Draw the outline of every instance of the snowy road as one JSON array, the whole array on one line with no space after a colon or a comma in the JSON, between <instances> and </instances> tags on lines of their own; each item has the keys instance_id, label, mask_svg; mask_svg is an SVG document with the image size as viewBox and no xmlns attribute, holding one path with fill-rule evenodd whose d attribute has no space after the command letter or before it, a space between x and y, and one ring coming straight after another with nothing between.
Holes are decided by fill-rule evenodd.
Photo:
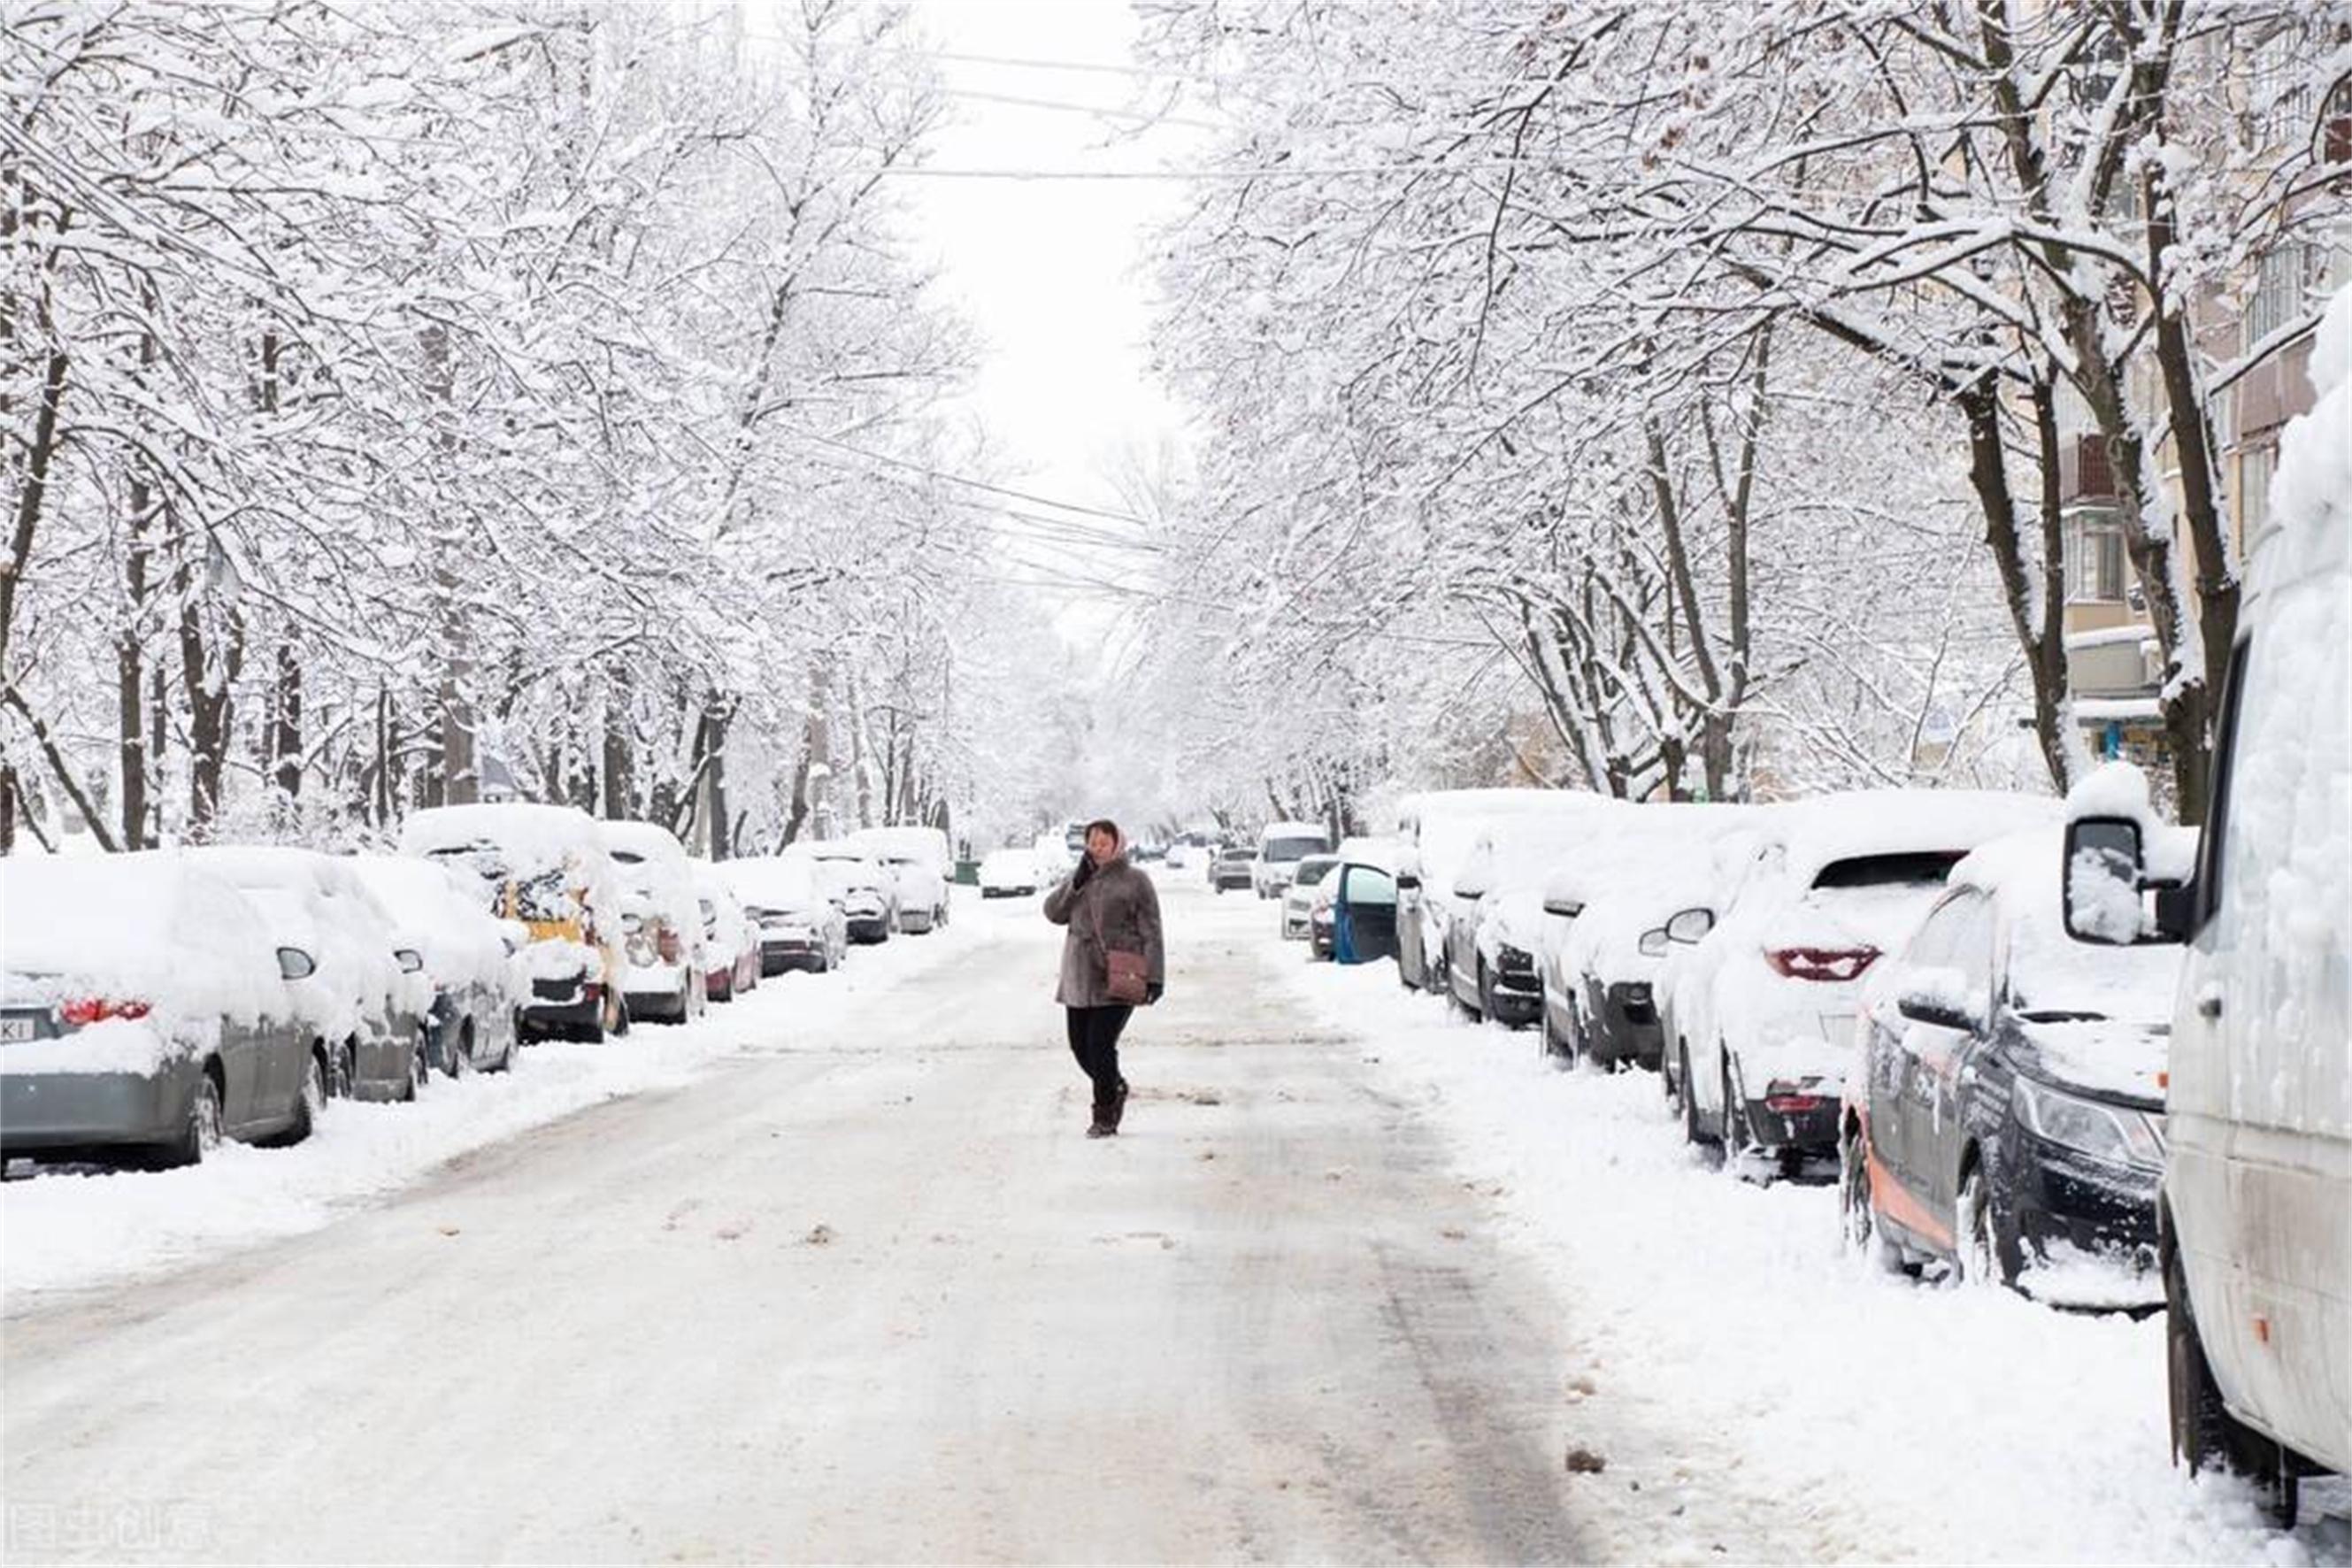
<instances>
[{"instance_id":1,"label":"snowy road","mask_svg":"<svg viewBox=\"0 0 2352 1568\"><path fill-rule=\"evenodd\" d=\"M861 954L845 978L762 994L726 1015L725 1033L652 1033L623 1048L679 1057L605 1087L626 1097L549 1121L594 1062L551 1053L501 1085L475 1079L421 1109L369 1108L310 1147L224 1162L225 1184L159 1218L175 1176L9 1184L4 1425L7 1558L284 1560L1628 1561L2347 1562L2341 1497L2290 1536L2268 1530L2242 1482L2190 1483L2165 1461L2160 1323L2063 1316L2003 1292L1937 1290L1876 1276L1839 1253L1830 1192L1751 1185L1708 1168L1675 1139L1654 1079L1551 1071L1528 1037L1463 1025L1379 969L1335 972L1272 940L1269 906L1168 881L1171 998L1130 1031L1127 1135L1094 1142L1049 994L1057 936L1027 903L967 906L950 935ZM119 1270L193 1250L211 1260L124 1284ZM285 1212L289 1180L342 1194L313 1211ZM367 1187L355 1171L370 1159L424 1176ZM129 1218L128 1249L72 1237ZM491 1117L465 1093L516 1100Z\"/></svg>"},{"instance_id":2,"label":"snowy road","mask_svg":"<svg viewBox=\"0 0 2352 1568\"><path fill-rule=\"evenodd\" d=\"M972 906L962 950L819 1038L726 1062L687 1087L613 1102L468 1156L381 1208L173 1277L16 1311L5 1335L5 1477L12 1559L167 1551L223 1559L1556 1559L1590 1554L1563 1456L1557 1309L1533 1271L1496 1249L1485 1198L1465 1186L1428 1128L1371 1088L1360 1048L1316 1027L1269 972L1265 905L1213 900L1187 883L1171 888L1172 998L1131 1033L1129 1136L1084 1141L1085 1103L1048 999L1055 933L1027 906Z\"/></svg>"}]
</instances>

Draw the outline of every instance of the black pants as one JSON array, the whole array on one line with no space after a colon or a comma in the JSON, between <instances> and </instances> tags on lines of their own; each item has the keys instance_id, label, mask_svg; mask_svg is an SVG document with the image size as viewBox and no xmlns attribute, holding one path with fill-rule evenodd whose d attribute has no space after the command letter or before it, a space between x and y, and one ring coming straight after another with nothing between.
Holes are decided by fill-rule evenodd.
<instances>
[{"instance_id":1,"label":"black pants","mask_svg":"<svg viewBox=\"0 0 2352 1568\"><path fill-rule=\"evenodd\" d=\"M1118 1059L1118 1041L1134 1009L1129 1005L1115 1004L1094 1007L1067 1007L1066 1014L1068 1039L1073 1055L1092 1083L1096 1105L1109 1106L1123 1085Z\"/></svg>"}]
</instances>

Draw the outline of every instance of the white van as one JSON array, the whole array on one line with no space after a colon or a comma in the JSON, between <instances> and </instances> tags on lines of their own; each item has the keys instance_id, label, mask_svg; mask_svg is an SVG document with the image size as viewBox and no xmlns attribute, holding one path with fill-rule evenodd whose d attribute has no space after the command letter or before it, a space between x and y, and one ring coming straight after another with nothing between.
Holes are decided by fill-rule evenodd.
<instances>
[{"instance_id":1,"label":"white van","mask_svg":"<svg viewBox=\"0 0 2352 1568\"><path fill-rule=\"evenodd\" d=\"M2175 1456L2194 1469L2228 1463L2266 1482L2283 1517L2292 1517L2300 1475L2352 1469L2352 959L2345 898L2352 879L2352 289L2329 309L2312 368L2320 403L2286 430L2267 526L2255 539L2235 650L2220 701L2210 803L2195 877L2186 888L2158 893L2157 924L2189 942L2169 1047L2160 1247L2166 1269L2172 1439ZM2070 881L2097 880L2076 825L2070 836ZM2129 868L2136 846L2127 835L2108 854Z\"/></svg>"},{"instance_id":2,"label":"white van","mask_svg":"<svg viewBox=\"0 0 2352 1568\"><path fill-rule=\"evenodd\" d=\"M1332 841L1326 828L1319 824L1297 821L1282 821L1268 825L1261 834L1258 852L1251 866L1252 884L1259 899L1279 897L1288 887L1297 863L1309 854L1328 853Z\"/></svg>"}]
</instances>

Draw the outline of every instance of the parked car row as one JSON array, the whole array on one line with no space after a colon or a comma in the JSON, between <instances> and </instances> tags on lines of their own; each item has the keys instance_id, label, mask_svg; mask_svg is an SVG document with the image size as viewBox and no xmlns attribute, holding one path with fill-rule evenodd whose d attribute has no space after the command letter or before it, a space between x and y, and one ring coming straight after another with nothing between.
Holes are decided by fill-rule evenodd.
<instances>
[{"instance_id":1,"label":"parked car row","mask_svg":"<svg viewBox=\"0 0 2352 1568\"><path fill-rule=\"evenodd\" d=\"M553 1035L594 1041L625 1035L635 1021L686 1023L786 969L831 970L852 942L937 929L948 921L946 837L929 828L877 829L845 842L795 845L775 857L712 864L690 858L668 830L647 824L599 822L570 807L501 803L418 810L404 824L398 854L333 855L293 847L207 847L104 857L0 859L0 1159L193 1164L223 1142L299 1142L334 1099L416 1100L435 1076L507 1069L523 1042Z\"/></svg>"},{"instance_id":2,"label":"parked car row","mask_svg":"<svg viewBox=\"0 0 2352 1568\"><path fill-rule=\"evenodd\" d=\"M2067 1306L2167 1310L2175 1453L2195 1468L2226 1462L2257 1475L2291 1512L2297 1477L2352 1464L2352 1079L2347 1079L2345 770L2309 767L2291 807L2243 803L2233 773L2246 720L2226 710L2214 825L2205 836L2159 822L2137 769L2110 763L2063 801L1956 791L1864 791L1769 805L1639 805L1538 792L1450 792L1407 801L1394 841L1355 841L1302 865L1303 899L1285 901L1282 932L1344 963L1395 956L1401 979L1480 1019L1537 1029L1554 1060L1657 1070L1685 1137L1751 1177L1835 1173L1844 1240L1886 1267L1952 1280L1988 1280ZM2313 745L2281 721L2264 742L2279 754ZM2342 732L2343 671L2327 721Z\"/></svg>"}]
</instances>

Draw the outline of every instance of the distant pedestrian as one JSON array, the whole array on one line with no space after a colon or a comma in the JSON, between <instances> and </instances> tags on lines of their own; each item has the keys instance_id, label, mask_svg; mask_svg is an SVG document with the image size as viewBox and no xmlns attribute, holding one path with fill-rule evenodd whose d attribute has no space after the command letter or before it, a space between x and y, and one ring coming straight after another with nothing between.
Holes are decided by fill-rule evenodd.
<instances>
[{"instance_id":1,"label":"distant pedestrian","mask_svg":"<svg viewBox=\"0 0 2352 1568\"><path fill-rule=\"evenodd\" d=\"M1129 1092L1118 1058L1118 1039L1135 1007L1157 1003L1164 985L1164 948L1156 889L1149 876L1129 863L1118 825L1105 818L1086 826L1086 853L1076 868L1045 900L1045 918L1066 930L1056 998L1066 1009L1069 1047L1093 1088L1089 1138L1117 1134Z\"/></svg>"}]
</instances>

